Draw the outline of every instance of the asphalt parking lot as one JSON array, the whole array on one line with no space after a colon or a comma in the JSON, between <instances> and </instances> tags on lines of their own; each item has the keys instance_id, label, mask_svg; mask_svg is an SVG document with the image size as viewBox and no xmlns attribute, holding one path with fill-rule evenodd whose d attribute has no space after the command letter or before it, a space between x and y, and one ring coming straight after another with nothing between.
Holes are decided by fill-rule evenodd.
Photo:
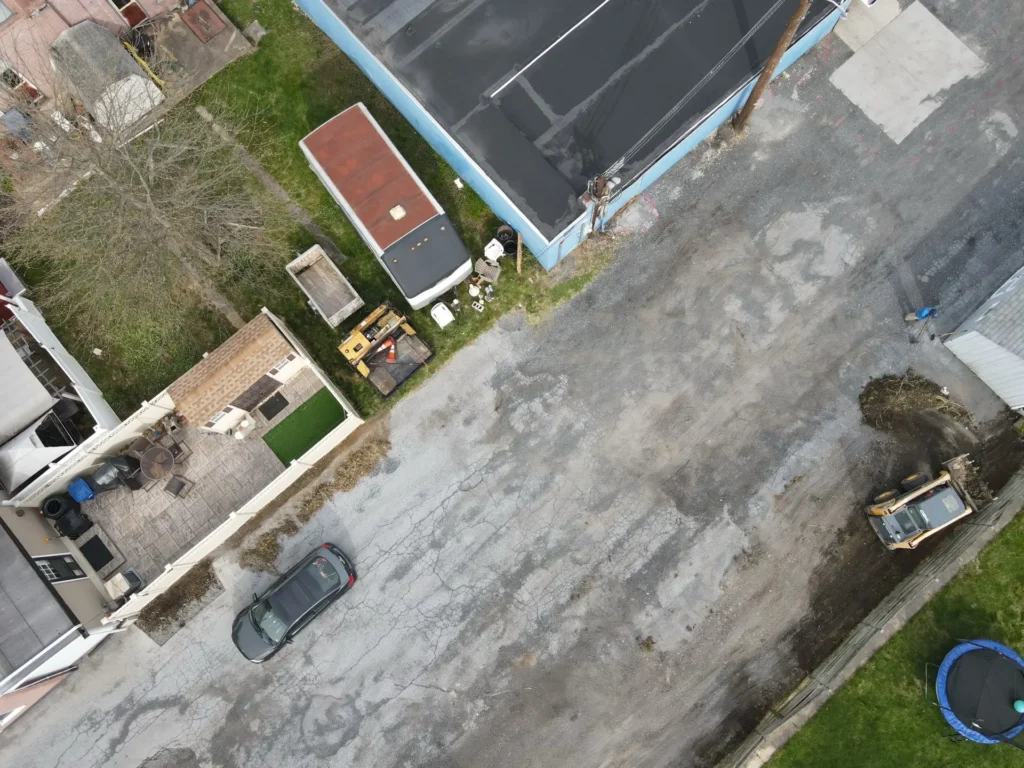
<instances>
[{"instance_id":1,"label":"asphalt parking lot","mask_svg":"<svg viewBox=\"0 0 1024 768\"><path fill-rule=\"evenodd\" d=\"M617 219L613 263L582 293L534 326L509 315L393 410L387 424L393 449L376 473L334 500L285 548L282 565L327 538L353 555L361 578L352 592L265 666L247 664L230 644L230 620L249 595L270 581L239 570L228 556L215 564L226 591L161 648L135 629L107 641L66 683L0 736L5 763L39 767L234 766L708 766L832 647L914 562L882 550L859 515L866 497L927 454L861 423L856 397L868 378L913 368L950 389L985 424L998 418L1001 404L930 335L950 329L1024 262L1024 163L1017 126L1024 125L1024 71L1011 43L1022 24L1002 1L969 14L952 1L926 4L987 63L983 72L952 87L924 124L897 145L829 82L828 76L851 52L832 36L776 83L745 137L700 147ZM907 328L902 314L923 304L939 304L941 316L931 328Z\"/></svg>"}]
</instances>

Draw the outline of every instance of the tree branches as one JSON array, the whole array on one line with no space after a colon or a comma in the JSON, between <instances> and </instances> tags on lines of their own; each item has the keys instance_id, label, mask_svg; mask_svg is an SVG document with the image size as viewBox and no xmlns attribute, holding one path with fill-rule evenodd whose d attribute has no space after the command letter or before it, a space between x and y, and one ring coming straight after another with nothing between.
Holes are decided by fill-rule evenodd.
<instances>
[{"instance_id":1,"label":"tree branches","mask_svg":"<svg viewBox=\"0 0 1024 768\"><path fill-rule=\"evenodd\" d=\"M46 275L38 291L43 303L60 311L76 313L81 328L106 326L122 313L147 312L156 317L180 317L183 308L201 302L214 307L236 325L242 321L218 288L227 281L246 282L264 292L281 282L281 265L288 259L293 225L279 201L271 197L238 159L229 137L219 135L184 103L141 131L128 119L138 113L138 89L121 88L106 106L106 129L85 117L48 114L55 102L72 103L71 99L56 99L43 109L25 107L29 130L15 146L9 138L4 163L14 184L3 202L4 248L20 266ZM118 107L126 120L117 122Z\"/></svg>"}]
</instances>

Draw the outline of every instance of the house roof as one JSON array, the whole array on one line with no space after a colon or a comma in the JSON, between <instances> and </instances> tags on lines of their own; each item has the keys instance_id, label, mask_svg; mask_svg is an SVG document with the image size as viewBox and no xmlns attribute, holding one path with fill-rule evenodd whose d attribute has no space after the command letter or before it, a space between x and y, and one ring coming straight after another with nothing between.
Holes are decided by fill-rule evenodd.
<instances>
[{"instance_id":1,"label":"house roof","mask_svg":"<svg viewBox=\"0 0 1024 768\"><path fill-rule=\"evenodd\" d=\"M168 391L178 412L197 425L204 423L259 380L279 361L294 350L266 315L260 314L244 326L199 363L170 385Z\"/></svg>"},{"instance_id":2,"label":"house roof","mask_svg":"<svg viewBox=\"0 0 1024 768\"><path fill-rule=\"evenodd\" d=\"M1002 302L980 320L977 329L980 333L1019 357L1024 358L1024 286L1015 285L1013 290L1009 291Z\"/></svg>"},{"instance_id":3,"label":"house roof","mask_svg":"<svg viewBox=\"0 0 1024 768\"><path fill-rule=\"evenodd\" d=\"M0 445L15 437L52 408L56 401L27 366L4 332L0 331L0 401L6 405L0 411Z\"/></svg>"},{"instance_id":4,"label":"house roof","mask_svg":"<svg viewBox=\"0 0 1024 768\"><path fill-rule=\"evenodd\" d=\"M124 48L115 33L93 20L86 20L64 30L51 45L50 53L54 66L66 79L71 90L97 120L108 129L124 128L134 123L163 100L163 96L139 65Z\"/></svg>"},{"instance_id":5,"label":"house roof","mask_svg":"<svg viewBox=\"0 0 1024 768\"><path fill-rule=\"evenodd\" d=\"M0 526L0 679L9 675L74 627L63 607L47 588L40 573L21 553L5 527Z\"/></svg>"},{"instance_id":6,"label":"house roof","mask_svg":"<svg viewBox=\"0 0 1024 768\"><path fill-rule=\"evenodd\" d=\"M959 327L950 341L971 332L976 332L1020 358L1024 358L1024 267L1015 273L977 310Z\"/></svg>"}]
</instances>

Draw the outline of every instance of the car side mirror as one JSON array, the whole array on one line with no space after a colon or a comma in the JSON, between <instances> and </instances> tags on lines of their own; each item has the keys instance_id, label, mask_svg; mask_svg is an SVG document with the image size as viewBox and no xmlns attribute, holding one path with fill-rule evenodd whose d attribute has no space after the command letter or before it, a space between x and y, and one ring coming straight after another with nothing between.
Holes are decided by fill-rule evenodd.
<instances>
[{"instance_id":1,"label":"car side mirror","mask_svg":"<svg viewBox=\"0 0 1024 768\"><path fill-rule=\"evenodd\" d=\"M258 602L259 598L257 594L255 593L253 593L253 603L254 603Z\"/></svg>"},{"instance_id":2,"label":"car side mirror","mask_svg":"<svg viewBox=\"0 0 1024 768\"><path fill-rule=\"evenodd\" d=\"M289 637L286 637L285 642L287 644L291 644L293 643L293 639L291 636L287 636Z\"/></svg>"}]
</instances>

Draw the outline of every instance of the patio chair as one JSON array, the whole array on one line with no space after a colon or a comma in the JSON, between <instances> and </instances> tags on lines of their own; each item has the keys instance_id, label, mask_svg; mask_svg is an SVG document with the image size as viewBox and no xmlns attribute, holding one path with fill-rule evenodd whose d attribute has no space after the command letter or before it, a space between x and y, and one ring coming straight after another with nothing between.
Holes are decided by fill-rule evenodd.
<instances>
[{"instance_id":1,"label":"patio chair","mask_svg":"<svg viewBox=\"0 0 1024 768\"><path fill-rule=\"evenodd\" d=\"M139 473L126 479L125 484L128 489L132 491L148 490L147 485L148 484L145 478Z\"/></svg>"},{"instance_id":2,"label":"patio chair","mask_svg":"<svg viewBox=\"0 0 1024 768\"><path fill-rule=\"evenodd\" d=\"M185 443L171 442L168 447L173 457L173 462L175 465L179 465L185 461L191 455L191 450Z\"/></svg>"},{"instance_id":3,"label":"patio chair","mask_svg":"<svg viewBox=\"0 0 1024 768\"><path fill-rule=\"evenodd\" d=\"M126 453L140 458L149 448L153 447L154 443L148 438L144 436L141 436L128 446Z\"/></svg>"},{"instance_id":4,"label":"patio chair","mask_svg":"<svg viewBox=\"0 0 1024 768\"><path fill-rule=\"evenodd\" d=\"M187 479L179 475L173 475L164 488L164 492L176 498L185 498L194 485L194 482Z\"/></svg>"}]
</instances>

